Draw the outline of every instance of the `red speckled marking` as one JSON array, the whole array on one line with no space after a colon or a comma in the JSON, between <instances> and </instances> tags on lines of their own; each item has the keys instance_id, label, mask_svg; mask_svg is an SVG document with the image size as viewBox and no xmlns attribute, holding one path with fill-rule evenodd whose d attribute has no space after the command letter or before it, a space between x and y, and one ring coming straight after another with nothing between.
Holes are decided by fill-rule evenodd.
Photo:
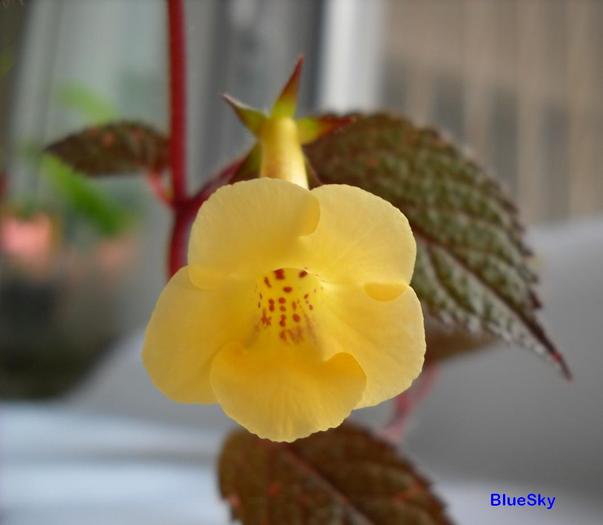
<instances>
[{"instance_id":1,"label":"red speckled marking","mask_svg":"<svg viewBox=\"0 0 603 525\"><path fill-rule=\"evenodd\" d=\"M105 133L102 137L102 142L104 146L108 147L112 145L115 141L115 136L111 133Z\"/></svg>"},{"instance_id":2,"label":"red speckled marking","mask_svg":"<svg viewBox=\"0 0 603 525\"><path fill-rule=\"evenodd\" d=\"M261 324L266 327L271 325L271 323L272 317L267 315L267 313L265 309L264 308L261 319Z\"/></svg>"},{"instance_id":3,"label":"red speckled marking","mask_svg":"<svg viewBox=\"0 0 603 525\"><path fill-rule=\"evenodd\" d=\"M269 497L273 497L278 495L280 493L281 487L280 483L276 482L272 482L268 487L267 490L267 494Z\"/></svg>"},{"instance_id":4,"label":"red speckled marking","mask_svg":"<svg viewBox=\"0 0 603 525\"><path fill-rule=\"evenodd\" d=\"M309 315L311 310L314 310L315 297L320 287L320 280L304 269L279 268L260 278L258 289L259 300L258 307L263 311L258 327L271 330L273 334L286 344L296 344L300 343L313 332L313 318ZM272 279L282 281L279 286L272 286ZM268 328L275 325L275 328Z\"/></svg>"}]
</instances>

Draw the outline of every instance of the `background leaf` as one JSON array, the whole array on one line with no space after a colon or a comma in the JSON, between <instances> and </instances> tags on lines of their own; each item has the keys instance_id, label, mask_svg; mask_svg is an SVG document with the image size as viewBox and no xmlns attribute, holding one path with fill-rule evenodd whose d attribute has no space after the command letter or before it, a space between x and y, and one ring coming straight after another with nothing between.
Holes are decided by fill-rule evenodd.
<instances>
[{"instance_id":1,"label":"background leaf","mask_svg":"<svg viewBox=\"0 0 603 525\"><path fill-rule=\"evenodd\" d=\"M421 299L427 313L443 325L477 334L490 334L531 349L548 357L569 377L569 372L563 359L540 325L535 312L540 305L533 288L537 279L529 264L530 251L523 242L523 229L518 221L516 209L494 180L485 175L481 169L463 156L434 130L416 127L407 120L382 114L364 116L356 115L355 121L338 132L328 135L306 147L306 153L319 180L323 183L343 183L357 186L385 198L403 211L408 218L418 243L417 261L412 284ZM428 358L433 360L456 353L447 352L431 355L428 347Z\"/></svg>"},{"instance_id":2,"label":"background leaf","mask_svg":"<svg viewBox=\"0 0 603 525\"><path fill-rule=\"evenodd\" d=\"M164 135L144 124L133 122L122 121L88 128L68 136L46 147L46 151L56 156L76 170L91 176L102 175L111 175L153 171L160 172L166 167L168 160L168 140Z\"/></svg>"},{"instance_id":3,"label":"background leaf","mask_svg":"<svg viewBox=\"0 0 603 525\"><path fill-rule=\"evenodd\" d=\"M338 428L316 434L289 444L276 443L261 439L245 431L235 431L227 439L219 460L220 490L223 498L229 502L233 516L246 525L274 525L310 523L320 524L335 523L343 525L422 525L449 524L440 501L430 491L428 482L405 460L399 457L394 448L355 425L345 424Z\"/></svg>"},{"instance_id":4,"label":"background leaf","mask_svg":"<svg viewBox=\"0 0 603 525\"><path fill-rule=\"evenodd\" d=\"M14 65L14 51L12 47L10 48L4 49L0 51L0 79L7 75Z\"/></svg>"},{"instance_id":5,"label":"background leaf","mask_svg":"<svg viewBox=\"0 0 603 525\"><path fill-rule=\"evenodd\" d=\"M57 99L64 107L75 111L80 115L84 117L91 123L100 123L114 119L117 115L117 111L111 102L86 86L78 83L69 83L58 90L57 95Z\"/></svg>"},{"instance_id":6,"label":"background leaf","mask_svg":"<svg viewBox=\"0 0 603 525\"><path fill-rule=\"evenodd\" d=\"M128 212L121 207L108 195L85 178L76 173L60 161L47 155L42 160L41 172L50 183L55 191L67 204L71 213L86 221L95 231L104 236L114 236L123 232L131 224L131 217Z\"/></svg>"}]
</instances>

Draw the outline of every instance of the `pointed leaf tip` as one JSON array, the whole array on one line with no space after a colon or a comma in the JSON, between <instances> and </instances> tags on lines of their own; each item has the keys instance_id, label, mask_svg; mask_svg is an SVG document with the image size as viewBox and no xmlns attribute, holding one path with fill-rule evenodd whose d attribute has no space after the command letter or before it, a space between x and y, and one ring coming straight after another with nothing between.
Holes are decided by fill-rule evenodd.
<instances>
[{"instance_id":1,"label":"pointed leaf tip","mask_svg":"<svg viewBox=\"0 0 603 525\"><path fill-rule=\"evenodd\" d=\"M354 118L350 116L323 115L323 116L301 118L297 122L298 132L301 144L308 144L353 122Z\"/></svg>"},{"instance_id":2,"label":"pointed leaf tip","mask_svg":"<svg viewBox=\"0 0 603 525\"><path fill-rule=\"evenodd\" d=\"M304 61L304 57L300 56L296 64L292 73L274 104L271 113L271 117L280 117L284 118L289 117L293 117L296 111L300 79Z\"/></svg>"},{"instance_id":3,"label":"pointed leaf tip","mask_svg":"<svg viewBox=\"0 0 603 525\"><path fill-rule=\"evenodd\" d=\"M222 97L232 108L239 119L247 129L249 129L253 134L257 136L266 117L262 112L249 106L226 94L223 94Z\"/></svg>"}]
</instances>

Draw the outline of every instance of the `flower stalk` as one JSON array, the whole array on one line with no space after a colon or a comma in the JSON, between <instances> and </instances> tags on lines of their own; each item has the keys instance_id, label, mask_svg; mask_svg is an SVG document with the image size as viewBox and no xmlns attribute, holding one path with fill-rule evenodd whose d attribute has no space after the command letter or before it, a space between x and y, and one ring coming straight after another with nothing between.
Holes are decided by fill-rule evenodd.
<instances>
[{"instance_id":1,"label":"flower stalk","mask_svg":"<svg viewBox=\"0 0 603 525\"><path fill-rule=\"evenodd\" d=\"M380 432L380 436L395 445L401 442L406 431L408 418L431 391L438 375L439 369L436 364L430 364L425 366L422 373L410 389L400 394L393 399L393 413L391 419Z\"/></svg>"},{"instance_id":2,"label":"flower stalk","mask_svg":"<svg viewBox=\"0 0 603 525\"><path fill-rule=\"evenodd\" d=\"M280 118L267 118L263 125L260 138L261 150L261 160L260 177L282 178L308 189L308 181L303 153L295 121L291 117Z\"/></svg>"},{"instance_id":3,"label":"flower stalk","mask_svg":"<svg viewBox=\"0 0 603 525\"><path fill-rule=\"evenodd\" d=\"M186 49L184 23L184 9L183 0L167 0L169 44L170 99L170 154L171 176L174 200L178 202L186 197L186 79Z\"/></svg>"}]
</instances>

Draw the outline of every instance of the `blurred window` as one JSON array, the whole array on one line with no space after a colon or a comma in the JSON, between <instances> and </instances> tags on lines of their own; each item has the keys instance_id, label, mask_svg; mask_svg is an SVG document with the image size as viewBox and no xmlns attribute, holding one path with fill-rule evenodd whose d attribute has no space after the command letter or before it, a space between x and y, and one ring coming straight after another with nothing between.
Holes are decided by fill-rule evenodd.
<instances>
[{"instance_id":1,"label":"blurred window","mask_svg":"<svg viewBox=\"0 0 603 525\"><path fill-rule=\"evenodd\" d=\"M386 106L411 116L419 122L437 125L453 134L455 139L468 145L477 161L491 169L517 198L523 215L531 222L593 214L603 210L603 179L600 167L603 162L603 102L603 2L595 0L455 0L386 0L384 102Z\"/></svg>"}]
</instances>

